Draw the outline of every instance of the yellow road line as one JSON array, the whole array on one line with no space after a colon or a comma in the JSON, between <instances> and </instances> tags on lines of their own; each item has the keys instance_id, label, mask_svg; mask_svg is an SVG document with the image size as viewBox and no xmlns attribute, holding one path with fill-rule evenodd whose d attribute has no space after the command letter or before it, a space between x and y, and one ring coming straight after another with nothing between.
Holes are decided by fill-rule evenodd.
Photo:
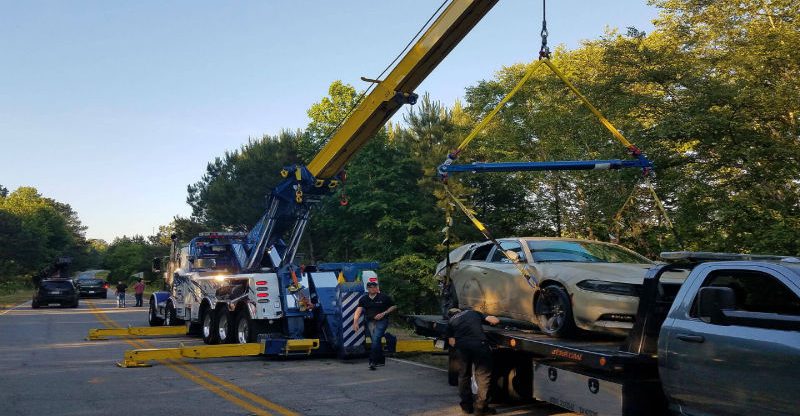
<instances>
[{"instance_id":1,"label":"yellow road line","mask_svg":"<svg viewBox=\"0 0 800 416\"><path fill-rule=\"evenodd\" d=\"M284 416L299 416L299 414L241 388L206 371L189 365L190 364L180 361L159 361L183 376L197 383L229 401L257 414L262 415L271 415L262 409L255 407L244 401L228 393L216 386L207 382L199 377L204 377L223 386L231 391L257 403ZM115 321L111 320L91 302L87 302L96 318L102 323L109 327L116 328L121 327ZM145 340L138 339L133 337L123 337L126 343L137 348L154 348L154 346Z\"/></svg>"}]
</instances>

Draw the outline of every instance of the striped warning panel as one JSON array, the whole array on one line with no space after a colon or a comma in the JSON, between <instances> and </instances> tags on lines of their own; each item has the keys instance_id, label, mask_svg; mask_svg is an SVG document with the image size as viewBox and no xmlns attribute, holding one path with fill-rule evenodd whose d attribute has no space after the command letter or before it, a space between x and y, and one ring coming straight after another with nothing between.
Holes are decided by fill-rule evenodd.
<instances>
[{"instance_id":1,"label":"striped warning panel","mask_svg":"<svg viewBox=\"0 0 800 416\"><path fill-rule=\"evenodd\" d=\"M354 332L352 325L356 308L358 307L358 301L363 294L359 292L340 292L339 296L342 313L342 334L343 346L346 350L351 347L362 345L365 341L364 324L363 314L360 320L358 329Z\"/></svg>"}]
</instances>

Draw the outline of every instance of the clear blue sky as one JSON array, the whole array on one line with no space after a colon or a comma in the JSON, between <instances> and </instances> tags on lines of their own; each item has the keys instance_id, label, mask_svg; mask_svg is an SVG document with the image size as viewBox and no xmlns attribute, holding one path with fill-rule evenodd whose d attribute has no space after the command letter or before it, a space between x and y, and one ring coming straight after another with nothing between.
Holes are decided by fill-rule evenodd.
<instances>
[{"instance_id":1,"label":"clear blue sky","mask_svg":"<svg viewBox=\"0 0 800 416\"><path fill-rule=\"evenodd\" d=\"M337 78L364 89L360 76L375 77L441 3L437 0L371 1L124 1L0 0L0 183L13 191L20 186L35 186L44 195L71 205L88 228L87 237L111 240L120 235L151 234L177 214L187 216L186 186L199 180L210 160L245 143L248 138L306 126L306 110L327 93L327 86ZM462 96L465 87L492 76L502 66L533 59L540 45L541 2L537 0L502 0L417 90L449 105ZM630 25L649 32L658 11L643 0L548 1L548 25L551 45L564 44L572 50L584 39L597 39L607 27L624 30Z\"/></svg>"}]
</instances>

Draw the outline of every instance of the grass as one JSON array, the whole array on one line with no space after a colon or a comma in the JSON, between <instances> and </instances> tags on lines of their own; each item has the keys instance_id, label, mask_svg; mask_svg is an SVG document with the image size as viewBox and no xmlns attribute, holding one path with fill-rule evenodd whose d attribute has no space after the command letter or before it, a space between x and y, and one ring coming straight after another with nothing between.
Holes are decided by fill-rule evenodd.
<instances>
[{"instance_id":1,"label":"grass","mask_svg":"<svg viewBox=\"0 0 800 416\"><path fill-rule=\"evenodd\" d=\"M0 295L0 310L7 309L11 308L18 305L23 302L32 299L33 289L22 289L6 294Z\"/></svg>"}]
</instances>

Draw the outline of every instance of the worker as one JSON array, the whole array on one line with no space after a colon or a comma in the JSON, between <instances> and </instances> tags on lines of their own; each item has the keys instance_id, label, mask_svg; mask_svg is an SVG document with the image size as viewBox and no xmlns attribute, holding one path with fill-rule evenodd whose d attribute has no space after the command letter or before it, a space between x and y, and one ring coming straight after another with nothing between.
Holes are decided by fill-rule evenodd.
<instances>
[{"instance_id":1,"label":"worker","mask_svg":"<svg viewBox=\"0 0 800 416\"><path fill-rule=\"evenodd\" d=\"M143 306L143 295L145 287L143 280L143 278L139 278L137 282L133 286L135 297L136 302L134 307L139 307Z\"/></svg>"},{"instance_id":2,"label":"worker","mask_svg":"<svg viewBox=\"0 0 800 416\"><path fill-rule=\"evenodd\" d=\"M479 415L496 414L496 410L488 406L488 394L490 386L492 367L492 357L488 339L483 329L484 321L494 326L500 322L496 316L487 315L471 310L461 310L457 308L451 308L448 312L449 319L446 334L450 347L455 349L454 353L459 365L458 387L461 409L466 413ZM473 374L477 385L477 393L473 399L471 384Z\"/></svg>"},{"instance_id":3,"label":"worker","mask_svg":"<svg viewBox=\"0 0 800 416\"><path fill-rule=\"evenodd\" d=\"M374 281L371 281L366 284L368 293L364 295L359 299L357 308L354 314L353 326L353 330L357 332L359 327L360 318L363 312L365 314L368 332L371 339L371 346L369 358L369 369L375 371L376 367L385 365L385 358L381 341L384 336L391 351L396 343L396 338L387 332L388 324L388 320L387 316L397 308L390 296L380 293L378 283Z\"/></svg>"},{"instance_id":4,"label":"worker","mask_svg":"<svg viewBox=\"0 0 800 416\"><path fill-rule=\"evenodd\" d=\"M118 300L118 307L121 308L125 308L125 292L127 288L127 284L126 284L122 281L118 281L118 285L116 287L116 293Z\"/></svg>"}]
</instances>

